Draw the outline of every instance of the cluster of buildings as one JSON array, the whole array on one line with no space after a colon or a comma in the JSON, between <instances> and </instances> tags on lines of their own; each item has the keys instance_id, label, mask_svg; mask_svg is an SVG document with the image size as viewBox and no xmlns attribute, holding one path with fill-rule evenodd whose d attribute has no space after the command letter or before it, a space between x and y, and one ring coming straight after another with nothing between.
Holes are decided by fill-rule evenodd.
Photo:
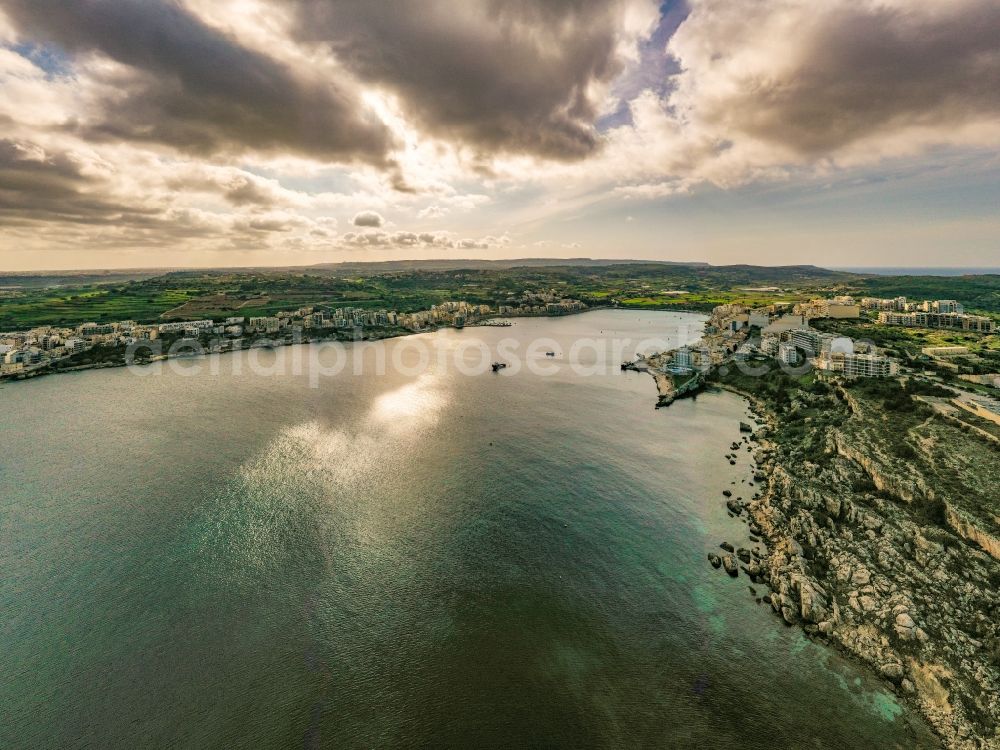
<instances>
[{"instance_id":1,"label":"cluster of buildings","mask_svg":"<svg viewBox=\"0 0 1000 750\"><path fill-rule=\"evenodd\" d=\"M989 317L955 313L917 312L902 313L892 312L880 312L878 316L878 322L885 325L930 328L939 328L959 330L981 333L993 333L996 329L995 324Z\"/></svg>"},{"instance_id":2,"label":"cluster of buildings","mask_svg":"<svg viewBox=\"0 0 1000 750\"><path fill-rule=\"evenodd\" d=\"M752 308L739 304L728 304L714 308L710 326L720 329L727 328L734 332L747 328L755 327L763 330L776 325L781 329L805 326L808 320L825 318L842 319L858 319L861 315L861 306L851 296L838 296L827 299L815 299L805 302L776 302L760 308Z\"/></svg>"},{"instance_id":3,"label":"cluster of buildings","mask_svg":"<svg viewBox=\"0 0 1000 750\"><path fill-rule=\"evenodd\" d=\"M852 339L814 330L804 321L796 326L763 333L759 345L761 353L771 356L788 365L798 365L807 360L817 370L847 377L886 377L898 374L898 363L893 359L880 353L874 345L856 342Z\"/></svg>"},{"instance_id":4,"label":"cluster of buildings","mask_svg":"<svg viewBox=\"0 0 1000 750\"><path fill-rule=\"evenodd\" d=\"M51 362L71 356L100 344L111 345L128 344L138 340L154 339L159 336L160 326L139 325L134 321L126 320L112 323L100 324L89 322L74 327L42 326L22 331L0 333L0 375L14 375L43 367Z\"/></svg>"},{"instance_id":5,"label":"cluster of buildings","mask_svg":"<svg viewBox=\"0 0 1000 750\"><path fill-rule=\"evenodd\" d=\"M229 342L224 347L237 348L242 337L275 336L321 330L332 333L338 329L395 328L418 331L444 326L462 327L497 313L505 315L556 315L582 311L587 307L580 301L562 298L554 292L542 293L525 292L520 298L495 310L488 305L459 301L447 301L425 310L410 313L350 307L324 309L309 307L279 312L272 316L228 317L221 321L207 319L145 324L129 320L106 323L87 322L75 327L42 326L23 331L0 333L0 376L15 376L27 373L97 346L119 347L166 337L198 339L213 337Z\"/></svg>"},{"instance_id":6,"label":"cluster of buildings","mask_svg":"<svg viewBox=\"0 0 1000 750\"><path fill-rule=\"evenodd\" d=\"M669 359L656 363L666 372L680 374L722 363L731 357L739 361L761 356L773 358L787 365L797 366L808 363L818 370L847 377L886 377L898 374L898 362L882 353L873 345L855 342L851 339L818 331L810 327L809 320L816 317L859 317L861 307L848 297L797 304L781 303L754 309L735 304L716 307L705 329L705 335L698 347L682 347L673 351Z\"/></svg>"},{"instance_id":7,"label":"cluster of buildings","mask_svg":"<svg viewBox=\"0 0 1000 750\"><path fill-rule=\"evenodd\" d=\"M861 304L864 309L877 312L879 324L914 327L952 329L982 333L993 333L996 329L996 325L989 317L965 314L962 304L955 300L925 300L917 302L909 302L904 296L889 299L863 298Z\"/></svg>"},{"instance_id":8,"label":"cluster of buildings","mask_svg":"<svg viewBox=\"0 0 1000 750\"><path fill-rule=\"evenodd\" d=\"M963 305L955 300L925 300L917 302L909 302L905 296L886 299L874 298L862 298L861 303L862 309L883 312L922 312L945 313L964 313Z\"/></svg>"},{"instance_id":9,"label":"cluster of buildings","mask_svg":"<svg viewBox=\"0 0 1000 750\"><path fill-rule=\"evenodd\" d=\"M585 304L578 300L562 297L555 289L547 292L524 292L519 299L510 299L508 303L497 306L499 315L516 316L558 315L580 312L587 309Z\"/></svg>"},{"instance_id":10,"label":"cluster of buildings","mask_svg":"<svg viewBox=\"0 0 1000 750\"><path fill-rule=\"evenodd\" d=\"M793 312L807 319L827 318L836 319L858 319L861 315L861 305L857 303L853 297L847 296L838 296L828 299L816 299L795 305Z\"/></svg>"}]
</instances>

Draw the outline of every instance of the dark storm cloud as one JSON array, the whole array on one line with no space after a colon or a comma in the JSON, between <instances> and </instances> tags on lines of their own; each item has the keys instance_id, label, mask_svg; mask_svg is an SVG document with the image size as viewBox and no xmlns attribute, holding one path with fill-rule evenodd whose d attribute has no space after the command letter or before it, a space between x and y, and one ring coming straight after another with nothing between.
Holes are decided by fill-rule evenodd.
<instances>
[{"instance_id":1,"label":"dark storm cloud","mask_svg":"<svg viewBox=\"0 0 1000 750\"><path fill-rule=\"evenodd\" d=\"M789 147L805 155L818 157L874 135L887 135L914 126L944 131L1000 116L1000 6L993 0L965 0L937 5L919 3L907 8L861 3L845 3L825 10L803 3L802 33L793 44L800 51L784 58L780 42L769 47L776 61L770 74L744 80L737 95L717 97L709 104L701 99L703 120ZM723 54L729 41L716 33L711 21L705 21L703 32ZM701 24L696 12L688 22Z\"/></svg>"},{"instance_id":2,"label":"dark storm cloud","mask_svg":"<svg viewBox=\"0 0 1000 750\"><path fill-rule=\"evenodd\" d=\"M14 232L43 232L58 226L69 232L78 232L77 238L100 235L101 246L169 244L178 240L213 237L242 238L249 232L286 231L265 219L230 225L226 219L183 208L173 208L161 200L116 195L113 190L114 174L72 152L45 149L29 141L0 138L0 225Z\"/></svg>"},{"instance_id":3,"label":"dark storm cloud","mask_svg":"<svg viewBox=\"0 0 1000 750\"><path fill-rule=\"evenodd\" d=\"M352 220L352 225L360 227L370 227L375 228L382 227L385 222L384 218L378 213L374 211L369 210L357 213Z\"/></svg>"},{"instance_id":4,"label":"dark storm cloud","mask_svg":"<svg viewBox=\"0 0 1000 750\"><path fill-rule=\"evenodd\" d=\"M404 109L423 129L439 137L461 141L487 154L497 151L531 154L558 159L577 159L592 153L599 143L593 124L599 114L591 86L609 82L623 69L617 45L622 37L627 5L642 6L642 0L430 0L413 5L367 0L297 0L299 11L298 38L307 41L328 43L340 61L362 80L390 89L401 98Z\"/></svg>"},{"instance_id":5,"label":"dark storm cloud","mask_svg":"<svg viewBox=\"0 0 1000 750\"><path fill-rule=\"evenodd\" d=\"M246 47L222 32L210 27L175 1L153 0L4 0L2 8L23 37L33 42L58 45L71 55L98 53L126 66L126 72L110 81L118 89L113 101L106 101L97 122L84 121L77 126L85 135L162 143L193 152L204 153L252 150L290 152L335 160L360 160L383 163L391 140L383 124L367 112L353 91L347 86L303 70L297 70L258 51Z\"/></svg>"},{"instance_id":6,"label":"dark storm cloud","mask_svg":"<svg viewBox=\"0 0 1000 750\"><path fill-rule=\"evenodd\" d=\"M238 176L229 181L225 188L224 197L232 204L238 206L254 205L259 206L272 206L276 201L273 192L266 189L258 182L246 176Z\"/></svg>"},{"instance_id":7,"label":"dark storm cloud","mask_svg":"<svg viewBox=\"0 0 1000 750\"><path fill-rule=\"evenodd\" d=\"M83 163L68 153L49 153L31 143L0 138L0 225L26 224L38 221L51 221L84 224L103 224L120 221L125 217L147 216L155 212L123 204L105 196L103 179L86 174Z\"/></svg>"}]
</instances>

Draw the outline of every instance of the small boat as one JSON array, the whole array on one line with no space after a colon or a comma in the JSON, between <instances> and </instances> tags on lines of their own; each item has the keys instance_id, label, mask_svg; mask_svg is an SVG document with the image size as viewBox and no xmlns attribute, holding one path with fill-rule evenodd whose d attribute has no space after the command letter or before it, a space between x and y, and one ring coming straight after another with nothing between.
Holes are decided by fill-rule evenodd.
<instances>
[{"instance_id":1,"label":"small boat","mask_svg":"<svg viewBox=\"0 0 1000 750\"><path fill-rule=\"evenodd\" d=\"M492 362L492 372L496 372L507 367L507 364L503 362Z\"/></svg>"}]
</instances>

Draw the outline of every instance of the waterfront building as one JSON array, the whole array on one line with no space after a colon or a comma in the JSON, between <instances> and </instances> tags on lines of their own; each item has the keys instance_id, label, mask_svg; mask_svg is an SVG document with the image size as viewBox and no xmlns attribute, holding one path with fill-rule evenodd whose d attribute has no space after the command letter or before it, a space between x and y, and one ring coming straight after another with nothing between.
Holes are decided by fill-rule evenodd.
<instances>
[{"instance_id":1,"label":"waterfront building","mask_svg":"<svg viewBox=\"0 0 1000 750\"><path fill-rule=\"evenodd\" d=\"M279 317L249 317L248 331L268 333L275 333L280 330L282 322Z\"/></svg>"},{"instance_id":2,"label":"waterfront building","mask_svg":"<svg viewBox=\"0 0 1000 750\"><path fill-rule=\"evenodd\" d=\"M672 363L673 364L679 367L687 367L689 368L693 366L693 353L689 347L681 347L674 352Z\"/></svg>"},{"instance_id":3,"label":"waterfront building","mask_svg":"<svg viewBox=\"0 0 1000 750\"><path fill-rule=\"evenodd\" d=\"M160 333L183 332L186 328L191 327L202 329L210 329L215 325L213 320L212 319L202 320L175 322L159 324L158 329Z\"/></svg>"}]
</instances>

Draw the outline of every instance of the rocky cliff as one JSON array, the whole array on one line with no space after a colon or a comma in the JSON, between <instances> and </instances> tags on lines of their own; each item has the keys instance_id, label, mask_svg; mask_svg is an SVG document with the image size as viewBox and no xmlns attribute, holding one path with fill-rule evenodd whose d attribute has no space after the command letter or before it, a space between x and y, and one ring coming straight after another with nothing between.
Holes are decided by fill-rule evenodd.
<instances>
[{"instance_id":1,"label":"rocky cliff","mask_svg":"<svg viewBox=\"0 0 1000 750\"><path fill-rule=\"evenodd\" d=\"M831 388L793 390L791 397L748 391L765 426L754 437L758 495L745 505L751 531L766 549L755 548L743 572L770 589L765 599L784 623L797 626L865 662L922 712L949 748L1000 748L1000 564L997 539L987 528L997 520L987 512L991 502L1000 503L990 471L1000 473L1000 454L987 448L973 457L942 455L953 445L965 452L971 448L942 430L954 429L916 410L888 414L881 403ZM943 470L961 461L961 471ZM934 440L921 442L933 430Z\"/></svg>"}]
</instances>

